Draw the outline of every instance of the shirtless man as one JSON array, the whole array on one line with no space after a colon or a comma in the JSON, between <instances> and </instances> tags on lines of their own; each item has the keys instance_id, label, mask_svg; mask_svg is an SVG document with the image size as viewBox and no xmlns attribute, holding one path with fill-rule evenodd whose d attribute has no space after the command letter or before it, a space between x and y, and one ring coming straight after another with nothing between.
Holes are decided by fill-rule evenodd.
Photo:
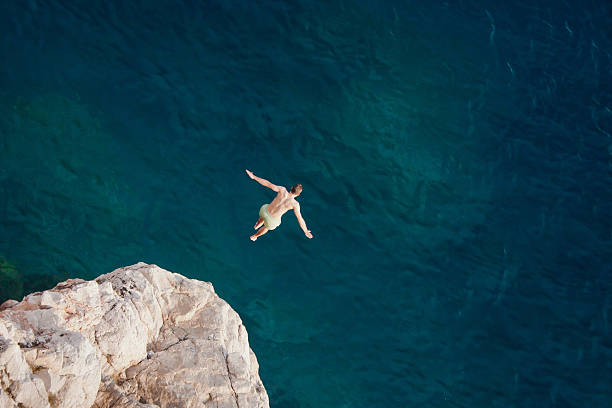
<instances>
[{"instance_id":1,"label":"shirtless man","mask_svg":"<svg viewBox=\"0 0 612 408\"><path fill-rule=\"evenodd\" d=\"M281 216L292 208L298 220L300 226L308 238L312 238L313 236L310 230L308 230L305 222L300 213L300 204L294 199L302 193L302 184L295 184L288 192L285 187L275 185L266 180L256 176L250 171L246 170L249 177L262 185L271 189L278 193L270 204L265 204L260 208L259 217L254 227L255 230L259 229L255 234L250 237L251 241L256 241L258 237L277 227L281 224Z\"/></svg>"}]
</instances>

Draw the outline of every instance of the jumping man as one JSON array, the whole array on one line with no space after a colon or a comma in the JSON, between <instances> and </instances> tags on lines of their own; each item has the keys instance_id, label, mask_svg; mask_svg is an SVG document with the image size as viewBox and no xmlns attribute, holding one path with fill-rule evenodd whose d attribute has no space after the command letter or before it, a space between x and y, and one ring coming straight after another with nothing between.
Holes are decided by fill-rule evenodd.
<instances>
[{"instance_id":1,"label":"jumping man","mask_svg":"<svg viewBox=\"0 0 612 408\"><path fill-rule=\"evenodd\" d=\"M254 227L255 230L260 229L249 238L254 242L258 237L278 227L281 223L281 216L292 208L297 218L300 226L308 238L312 238L313 236L310 230L308 230L305 222L300 213L300 204L294 199L302 193L302 185L298 184L294 185L289 192L285 187L275 185L266 180L256 176L250 170L245 170L249 177L262 185L271 189L278 193L270 204L265 204L260 208L259 217Z\"/></svg>"}]
</instances>

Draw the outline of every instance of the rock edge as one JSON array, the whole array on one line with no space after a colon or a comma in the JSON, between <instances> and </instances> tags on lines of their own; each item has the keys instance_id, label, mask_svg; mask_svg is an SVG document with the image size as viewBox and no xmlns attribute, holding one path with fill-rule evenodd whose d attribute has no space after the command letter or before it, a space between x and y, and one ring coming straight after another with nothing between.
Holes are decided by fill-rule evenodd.
<instances>
[{"instance_id":1,"label":"rock edge","mask_svg":"<svg viewBox=\"0 0 612 408\"><path fill-rule=\"evenodd\" d=\"M256 356L250 348L246 329L237 313L215 293L212 284L196 280L141 262L100 276L93 281L70 279L49 290L28 295L20 302L10 300L0 305L0 408L154 407L269 408L268 396L259 376Z\"/></svg>"}]
</instances>

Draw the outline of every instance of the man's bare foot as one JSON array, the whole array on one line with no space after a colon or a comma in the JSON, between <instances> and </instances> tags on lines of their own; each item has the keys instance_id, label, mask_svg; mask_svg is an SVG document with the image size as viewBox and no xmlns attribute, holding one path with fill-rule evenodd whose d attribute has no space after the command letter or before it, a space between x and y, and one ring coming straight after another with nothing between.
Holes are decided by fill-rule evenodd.
<instances>
[{"instance_id":1,"label":"man's bare foot","mask_svg":"<svg viewBox=\"0 0 612 408\"><path fill-rule=\"evenodd\" d=\"M249 238L253 241L256 241L257 239L258 238L254 235Z\"/></svg>"}]
</instances>

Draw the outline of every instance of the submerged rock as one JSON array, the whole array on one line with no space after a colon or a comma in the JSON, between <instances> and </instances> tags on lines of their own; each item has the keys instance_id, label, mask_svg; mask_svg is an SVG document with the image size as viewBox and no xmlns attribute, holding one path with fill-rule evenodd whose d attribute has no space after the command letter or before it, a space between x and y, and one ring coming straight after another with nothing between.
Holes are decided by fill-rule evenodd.
<instances>
[{"instance_id":1,"label":"submerged rock","mask_svg":"<svg viewBox=\"0 0 612 408\"><path fill-rule=\"evenodd\" d=\"M23 291L23 287L22 276L17 269L17 268L10 263L0 254L0 304L6 299L13 298L21 298Z\"/></svg>"},{"instance_id":2,"label":"submerged rock","mask_svg":"<svg viewBox=\"0 0 612 408\"><path fill-rule=\"evenodd\" d=\"M99 277L94 281L73 279L60 283L53 289L28 295L21 302L9 301L0 306L0 407L58 407L150 407L179 407L260 408L269 407L268 396L259 376L257 359L249 346L247 332L238 315L228 304L217 296L212 285L164 270L154 265L139 263Z\"/></svg>"}]
</instances>

